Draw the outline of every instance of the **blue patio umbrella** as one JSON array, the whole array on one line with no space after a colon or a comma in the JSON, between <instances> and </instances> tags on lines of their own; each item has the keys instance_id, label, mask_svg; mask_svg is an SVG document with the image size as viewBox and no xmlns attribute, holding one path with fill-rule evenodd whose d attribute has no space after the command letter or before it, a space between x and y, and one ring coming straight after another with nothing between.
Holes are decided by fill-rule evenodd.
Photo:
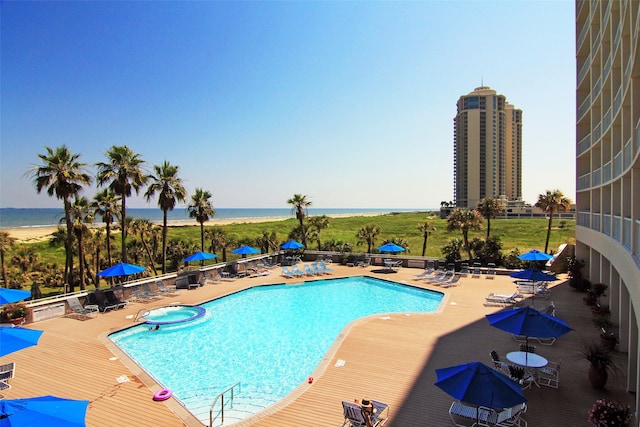
<instances>
[{"instance_id":1,"label":"blue patio umbrella","mask_svg":"<svg viewBox=\"0 0 640 427\"><path fill-rule=\"evenodd\" d=\"M528 400L523 396L520 384L497 371L479 362L472 362L446 368L436 369L437 379L435 385L453 397L469 404L495 409L512 407Z\"/></svg>"},{"instance_id":2,"label":"blue patio umbrella","mask_svg":"<svg viewBox=\"0 0 640 427\"><path fill-rule=\"evenodd\" d=\"M19 327L0 326L0 357L28 347L36 345L43 331Z\"/></svg>"},{"instance_id":3,"label":"blue patio umbrella","mask_svg":"<svg viewBox=\"0 0 640 427\"><path fill-rule=\"evenodd\" d=\"M486 317L490 325L502 330L513 334L527 337L548 338L557 338L573 330L564 320L547 314L527 306L511 310L506 310L487 315Z\"/></svg>"},{"instance_id":4,"label":"blue patio umbrella","mask_svg":"<svg viewBox=\"0 0 640 427\"><path fill-rule=\"evenodd\" d=\"M210 259L217 258L217 255L205 252L199 251L182 260L185 262L198 261L202 261Z\"/></svg>"},{"instance_id":5,"label":"blue patio umbrella","mask_svg":"<svg viewBox=\"0 0 640 427\"><path fill-rule=\"evenodd\" d=\"M236 249L232 250L232 253L237 254L239 254L245 256L251 254L255 254L260 253L260 250L249 246L248 245L244 245Z\"/></svg>"},{"instance_id":6,"label":"blue patio umbrella","mask_svg":"<svg viewBox=\"0 0 640 427\"><path fill-rule=\"evenodd\" d=\"M553 258L553 256L537 250L535 249L534 249L530 251L519 256L518 257L519 259L527 261L547 261Z\"/></svg>"},{"instance_id":7,"label":"blue patio umbrella","mask_svg":"<svg viewBox=\"0 0 640 427\"><path fill-rule=\"evenodd\" d=\"M126 276L136 274L146 270L146 268L140 266L124 263L119 263L102 271L97 274L98 276L105 277L109 277Z\"/></svg>"},{"instance_id":8,"label":"blue patio umbrella","mask_svg":"<svg viewBox=\"0 0 640 427\"><path fill-rule=\"evenodd\" d=\"M43 426L70 427L82 427L86 426L85 418L89 400L76 400L66 399L54 396L39 396L41 397L5 400L0 400L0 427Z\"/></svg>"},{"instance_id":9,"label":"blue patio umbrella","mask_svg":"<svg viewBox=\"0 0 640 427\"><path fill-rule=\"evenodd\" d=\"M389 253L402 252L406 249L394 243L390 242L388 243L383 245L377 248L378 251L383 252L391 252Z\"/></svg>"},{"instance_id":10,"label":"blue patio umbrella","mask_svg":"<svg viewBox=\"0 0 640 427\"><path fill-rule=\"evenodd\" d=\"M538 269L531 268L529 269L523 270L512 273L508 276L515 278L537 282L544 282L560 280L558 278L552 275L545 273Z\"/></svg>"},{"instance_id":11,"label":"blue patio umbrella","mask_svg":"<svg viewBox=\"0 0 640 427\"><path fill-rule=\"evenodd\" d=\"M299 249L304 247L304 245L298 242L293 240L290 240L280 246L282 249L289 250L294 250Z\"/></svg>"},{"instance_id":12,"label":"blue patio umbrella","mask_svg":"<svg viewBox=\"0 0 640 427\"><path fill-rule=\"evenodd\" d=\"M20 301L30 297L31 295L30 291L19 290L17 289L0 288L0 305L12 303Z\"/></svg>"}]
</instances>

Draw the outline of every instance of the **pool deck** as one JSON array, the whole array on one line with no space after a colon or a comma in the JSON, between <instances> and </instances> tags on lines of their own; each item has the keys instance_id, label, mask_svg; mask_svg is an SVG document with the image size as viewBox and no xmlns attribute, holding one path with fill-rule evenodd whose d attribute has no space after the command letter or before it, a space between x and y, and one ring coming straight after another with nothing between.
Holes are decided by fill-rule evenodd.
<instances>
[{"instance_id":1,"label":"pool deck","mask_svg":"<svg viewBox=\"0 0 640 427\"><path fill-rule=\"evenodd\" d=\"M315 372L312 384L303 384L284 400L255 417L233 426L341 426L343 421L341 401L369 397L390 404L390 418L385 426L441 426L452 425L447 411L453 399L433 384L436 380L435 369L478 360L490 366L489 352L494 349L503 355L519 347L510 335L488 325L484 316L501 309L482 305L489 292L514 293L512 278L505 276L460 279L456 287L442 289L414 279L419 269L402 268L396 273L384 274L376 267L349 267L331 264L335 272L330 277L367 275L445 292L440 311L430 314L393 314L386 316L373 316L354 322L345 329ZM26 326L45 331L37 345L2 357L0 363L16 362L16 376L11 381L12 388L3 392L6 399L37 396L49 394L72 399L90 400L86 418L87 426L202 426L174 399L154 403L151 395L160 388L152 379L124 357L106 338L109 333L134 324L132 318L142 309L176 303L195 304L260 284L297 283L303 280L282 278L277 267L270 275L219 282L150 303L139 303L83 321L70 318L58 318ZM582 296L562 281L553 285L550 300L536 299L536 307L541 308L553 300L556 306L556 314L575 329L551 346L537 345L537 352L553 362L562 359L560 389L533 386L523 392L528 399L528 412L522 417L533 427L550 425L587 426L587 412L596 399L606 397L633 405L634 397L625 391L626 375L626 354L615 352L623 372L609 379L606 390L593 390L587 378L588 362L579 358L581 342L598 339L598 332L592 324L590 309L582 302ZM349 310L349 301L344 301L344 309ZM338 360L344 361L344 366L335 366Z\"/></svg>"}]
</instances>

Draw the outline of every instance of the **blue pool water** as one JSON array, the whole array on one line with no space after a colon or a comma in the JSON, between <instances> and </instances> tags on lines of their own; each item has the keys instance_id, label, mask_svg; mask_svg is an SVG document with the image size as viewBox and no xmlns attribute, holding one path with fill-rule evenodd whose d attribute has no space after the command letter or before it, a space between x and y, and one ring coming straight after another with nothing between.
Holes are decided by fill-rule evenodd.
<instances>
[{"instance_id":1,"label":"blue pool water","mask_svg":"<svg viewBox=\"0 0 640 427\"><path fill-rule=\"evenodd\" d=\"M214 396L236 383L241 382L241 392L234 397L233 414L225 408L225 425L230 423L230 415L239 420L254 414L283 398L310 376L345 326L354 320L369 315L399 312L431 312L436 310L442 298L442 294L373 278L354 277L350 278L314 281L299 285L276 285L256 287L203 304L207 311L201 321L162 326L159 331L149 331L148 325L141 325L110 335L111 339L164 387L172 390L175 397L200 420L208 425L210 408Z\"/></svg>"}]
</instances>

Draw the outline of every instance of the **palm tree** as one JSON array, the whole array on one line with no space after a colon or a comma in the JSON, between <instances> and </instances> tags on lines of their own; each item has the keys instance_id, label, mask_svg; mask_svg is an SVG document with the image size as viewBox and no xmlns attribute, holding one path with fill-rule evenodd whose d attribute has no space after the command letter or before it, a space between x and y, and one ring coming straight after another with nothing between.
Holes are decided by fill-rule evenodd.
<instances>
[{"instance_id":1,"label":"palm tree","mask_svg":"<svg viewBox=\"0 0 640 427\"><path fill-rule=\"evenodd\" d=\"M94 196L94 200L91 205L94 210L94 216L99 215L104 223L106 224L106 242L108 262L108 267L112 267L111 240L111 225L119 214L120 202L121 198L115 194L111 189L104 189L103 191L99 192Z\"/></svg>"},{"instance_id":2,"label":"palm tree","mask_svg":"<svg viewBox=\"0 0 640 427\"><path fill-rule=\"evenodd\" d=\"M46 188L47 193L50 197L54 196L63 201L66 227L66 236L65 245L66 259L64 275L64 282L68 282L73 273L73 252L72 245L73 239L71 217L71 200L80 193L84 186L92 183L92 177L85 172L86 164L79 161L80 154L73 154L65 144L54 149L45 145L46 154L37 154L43 164L32 168L30 174L34 180L37 192L39 193Z\"/></svg>"},{"instance_id":3,"label":"palm tree","mask_svg":"<svg viewBox=\"0 0 640 427\"><path fill-rule=\"evenodd\" d=\"M262 253L268 253L273 250L278 250L278 245L277 234L273 230L270 234L268 230L264 230L261 236L256 239L256 244L260 249Z\"/></svg>"},{"instance_id":4,"label":"palm tree","mask_svg":"<svg viewBox=\"0 0 640 427\"><path fill-rule=\"evenodd\" d=\"M196 187L195 192L191 197L191 202L187 208L189 212L189 218L195 218L200 225L201 242L200 250L204 252L204 222L205 222L215 215L215 211L209 199L212 197L211 192Z\"/></svg>"},{"instance_id":5,"label":"palm tree","mask_svg":"<svg viewBox=\"0 0 640 427\"><path fill-rule=\"evenodd\" d=\"M171 164L166 159L162 165L154 165L154 173L150 178L152 181L147 190L145 196L148 202L158 192L158 205L163 212L162 259L162 273L166 275L166 258L167 236L168 227L167 223L168 219L168 211L174 209L178 201L185 202L187 195L186 190L182 183L182 179L178 177L179 167Z\"/></svg>"},{"instance_id":6,"label":"palm tree","mask_svg":"<svg viewBox=\"0 0 640 427\"><path fill-rule=\"evenodd\" d=\"M148 177L142 169L145 162L141 159L139 154L136 153L127 146L112 146L106 153L108 162L100 162L96 164L98 169L97 178L98 187L108 184L115 194L121 196L121 210L120 221L121 225L126 223L126 199L132 195L132 189L138 194L141 188L146 184ZM122 262L127 262L127 250L126 246L127 226L121 226L121 234Z\"/></svg>"},{"instance_id":7,"label":"palm tree","mask_svg":"<svg viewBox=\"0 0 640 427\"><path fill-rule=\"evenodd\" d=\"M320 231L329 227L330 218L325 215L315 216L309 218L309 223L311 227L315 230L315 236L319 252L321 249Z\"/></svg>"},{"instance_id":8,"label":"palm tree","mask_svg":"<svg viewBox=\"0 0 640 427\"><path fill-rule=\"evenodd\" d=\"M435 226L430 222L426 221L418 224L417 228L421 233L423 237L422 256L424 257L426 253L427 245L427 241L429 236L432 232L436 230Z\"/></svg>"},{"instance_id":9,"label":"palm tree","mask_svg":"<svg viewBox=\"0 0 640 427\"><path fill-rule=\"evenodd\" d=\"M8 286L8 278L5 261L5 256L9 250L14 244L16 239L10 237L9 233L5 231L0 231L0 263L2 271L2 276L4 283L4 287L7 288Z\"/></svg>"},{"instance_id":10,"label":"palm tree","mask_svg":"<svg viewBox=\"0 0 640 427\"><path fill-rule=\"evenodd\" d=\"M563 193L560 190L556 189L554 190L547 190L545 194L540 194L536 203L535 206L546 212L549 217L545 248L544 250L547 254L550 237L553 216L556 211L568 211L571 204L571 200L565 197Z\"/></svg>"},{"instance_id":11,"label":"palm tree","mask_svg":"<svg viewBox=\"0 0 640 427\"><path fill-rule=\"evenodd\" d=\"M482 217L478 211L466 209L456 208L452 212L447 218L447 228L449 231L460 230L462 231L463 237L464 247L468 254L469 259L472 259L471 250L469 243L468 236L469 230L480 230L482 227Z\"/></svg>"},{"instance_id":12,"label":"palm tree","mask_svg":"<svg viewBox=\"0 0 640 427\"><path fill-rule=\"evenodd\" d=\"M312 201L308 200L308 196L299 194L294 194L294 196L286 202L292 206L292 213L294 213L299 222L301 230L302 242L307 248L306 237L304 230L304 219L308 213L307 208L312 205Z\"/></svg>"},{"instance_id":13,"label":"palm tree","mask_svg":"<svg viewBox=\"0 0 640 427\"><path fill-rule=\"evenodd\" d=\"M148 240L145 238L153 235L154 227L150 220L143 218L133 218L130 223L131 232L139 236L142 244L149 259L149 263L154 272L154 275L157 275L157 271L155 267L155 259L154 252L150 248L148 244Z\"/></svg>"},{"instance_id":14,"label":"palm tree","mask_svg":"<svg viewBox=\"0 0 640 427\"><path fill-rule=\"evenodd\" d=\"M88 230L86 224L93 222L93 217L91 213L89 201L86 197L76 197L71 209L73 229L77 242L78 247L79 269L80 288L83 292L86 288L85 283L85 264L84 253L83 236ZM74 284L71 280L70 287L71 292L74 292Z\"/></svg>"},{"instance_id":15,"label":"palm tree","mask_svg":"<svg viewBox=\"0 0 640 427\"><path fill-rule=\"evenodd\" d=\"M504 214L504 206L499 200L491 198L484 198L478 203L477 210L481 213L483 217L487 219L487 228L486 239L489 239L490 233L490 220L495 217Z\"/></svg>"},{"instance_id":16,"label":"palm tree","mask_svg":"<svg viewBox=\"0 0 640 427\"><path fill-rule=\"evenodd\" d=\"M211 243L209 249L212 253L217 254L218 249L222 249L222 262L226 262L226 250L229 244L229 240L226 231L223 227L215 226L210 229L206 230L205 236L209 239Z\"/></svg>"},{"instance_id":17,"label":"palm tree","mask_svg":"<svg viewBox=\"0 0 640 427\"><path fill-rule=\"evenodd\" d=\"M369 224L360 228L357 232L355 236L358 240L357 244L360 245L366 242L367 246L367 253L372 253L372 248L375 244L375 239L380 233L380 229L373 224Z\"/></svg>"}]
</instances>

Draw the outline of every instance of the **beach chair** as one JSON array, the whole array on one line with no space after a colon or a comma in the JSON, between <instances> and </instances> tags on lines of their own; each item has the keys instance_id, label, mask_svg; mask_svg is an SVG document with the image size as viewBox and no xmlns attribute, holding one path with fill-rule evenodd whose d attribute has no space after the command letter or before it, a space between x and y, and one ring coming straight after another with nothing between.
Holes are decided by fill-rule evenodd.
<instances>
[{"instance_id":1,"label":"beach chair","mask_svg":"<svg viewBox=\"0 0 640 427\"><path fill-rule=\"evenodd\" d=\"M106 300L106 298L103 292L99 290L95 290L94 292L87 294L89 305L97 306L100 312L104 312L116 309L118 305L109 304Z\"/></svg>"},{"instance_id":2,"label":"beach chair","mask_svg":"<svg viewBox=\"0 0 640 427\"><path fill-rule=\"evenodd\" d=\"M496 275L496 267L494 263L489 263L487 267L486 277L484 278L489 279L494 279Z\"/></svg>"},{"instance_id":3,"label":"beach chair","mask_svg":"<svg viewBox=\"0 0 640 427\"><path fill-rule=\"evenodd\" d=\"M117 310L125 307L128 303L127 301L123 301L118 298L115 294L114 290L110 289L106 289L104 293L106 299L106 303L109 305L115 305Z\"/></svg>"},{"instance_id":4,"label":"beach chair","mask_svg":"<svg viewBox=\"0 0 640 427\"><path fill-rule=\"evenodd\" d=\"M286 278L294 278L298 277L297 275L292 272L289 268L285 267L281 267L281 276L283 276Z\"/></svg>"},{"instance_id":5,"label":"beach chair","mask_svg":"<svg viewBox=\"0 0 640 427\"><path fill-rule=\"evenodd\" d=\"M484 306L494 306L503 307L517 305L521 303L523 298L518 291L513 294L506 294L490 293L485 299Z\"/></svg>"},{"instance_id":6,"label":"beach chair","mask_svg":"<svg viewBox=\"0 0 640 427\"><path fill-rule=\"evenodd\" d=\"M471 275L472 278L480 278L481 276L481 265L478 263L474 263Z\"/></svg>"},{"instance_id":7,"label":"beach chair","mask_svg":"<svg viewBox=\"0 0 640 427\"><path fill-rule=\"evenodd\" d=\"M161 293L167 296L175 296L179 294L179 291L176 290L175 287L170 288L166 286L162 280L158 280L157 282L156 280L156 287L160 293Z\"/></svg>"},{"instance_id":8,"label":"beach chair","mask_svg":"<svg viewBox=\"0 0 640 427\"><path fill-rule=\"evenodd\" d=\"M11 379L15 377L15 362L11 362L6 364L0 365L0 381L2 381L8 384L9 383Z\"/></svg>"},{"instance_id":9,"label":"beach chair","mask_svg":"<svg viewBox=\"0 0 640 427\"><path fill-rule=\"evenodd\" d=\"M160 293L161 292L156 292L151 289L149 283L143 283L140 285L140 289L144 297L151 299L159 299L165 296Z\"/></svg>"},{"instance_id":10,"label":"beach chair","mask_svg":"<svg viewBox=\"0 0 640 427\"><path fill-rule=\"evenodd\" d=\"M342 427L365 427L367 426L361 405L356 403L342 400L344 420ZM388 418L388 405L382 402L371 400L371 402L375 411L370 416L372 425L375 427L380 427L384 425Z\"/></svg>"},{"instance_id":11,"label":"beach chair","mask_svg":"<svg viewBox=\"0 0 640 427\"><path fill-rule=\"evenodd\" d=\"M322 272L324 274L330 274L334 272L334 270L330 268L328 268L324 261L320 261L318 264L318 271Z\"/></svg>"},{"instance_id":12,"label":"beach chair","mask_svg":"<svg viewBox=\"0 0 640 427\"><path fill-rule=\"evenodd\" d=\"M458 281L459 281L462 276L458 273L454 273L452 277L448 280L444 281L440 283L440 286L446 288L457 286Z\"/></svg>"},{"instance_id":13,"label":"beach chair","mask_svg":"<svg viewBox=\"0 0 640 427\"><path fill-rule=\"evenodd\" d=\"M315 276L321 274L321 273L316 270L312 269L309 264L304 264L303 269L304 269L304 273L308 276Z\"/></svg>"},{"instance_id":14,"label":"beach chair","mask_svg":"<svg viewBox=\"0 0 640 427\"><path fill-rule=\"evenodd\" d=\"M82 305L77 297L71 297L66 299L70 312L66 317L80 317L81 319L86 318L93 318L98 314L99 310L99 305L89 304L85 306Z\"/></svg>"},{"instance_id":15,"label":"beach chair","mask_svg":"<svg viewBox=\"0 0 640 427\"><path fill-rule=\"evenodd\" d=\"M359 261L357 265L364 268L370 266L371 264L371 258L369 257L364 257L363 259Z\"/></svg>"}]
</instances>

